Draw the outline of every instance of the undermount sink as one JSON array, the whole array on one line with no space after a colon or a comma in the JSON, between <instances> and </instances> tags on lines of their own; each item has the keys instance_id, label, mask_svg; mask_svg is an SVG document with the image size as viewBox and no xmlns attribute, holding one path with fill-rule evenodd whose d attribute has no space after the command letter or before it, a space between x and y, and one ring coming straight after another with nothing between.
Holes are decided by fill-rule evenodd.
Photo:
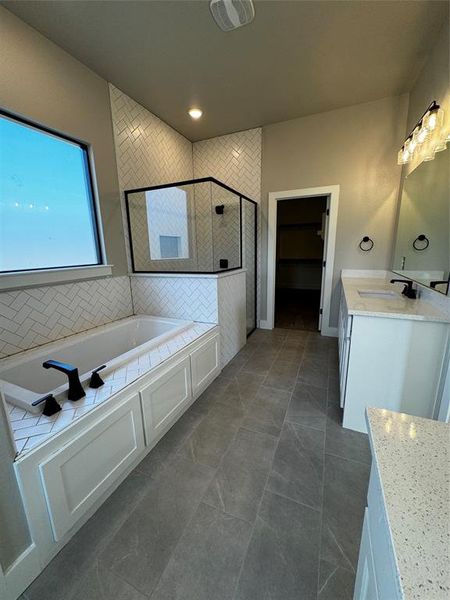
<instances>
[{"instance_id":1,"label":"undermount sink","mask_svg":"<svg viewBox=\"0 0 450 600\"><path fill-rule=\"evenodd\" d=\"M379 289L381 290L358 290L358 294L362 297L375 298L383 298L387 299L395 297L398 297L398 295L395 291L391 290L385 290Z\"/></svg>"}]
</instances>

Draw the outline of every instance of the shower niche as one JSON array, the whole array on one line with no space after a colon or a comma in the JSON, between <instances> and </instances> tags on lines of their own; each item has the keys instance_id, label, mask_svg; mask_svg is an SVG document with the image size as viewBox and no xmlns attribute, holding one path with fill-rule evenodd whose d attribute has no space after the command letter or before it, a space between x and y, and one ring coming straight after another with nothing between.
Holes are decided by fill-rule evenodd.
<instances>
[{"instance_id":1,"label":"shower niche","mask_svg":"<svg viewBox=\"0 0 450 600\"><path fill-rule=\"evenodd\" d=\"M174 274L217 274L242 268L246 268L247 322L247 334L256 327L256 258L257 206L254 201L212 177L129 190L125 194L132 269L134 273L147 274L161 273Z\"/></svg>"}]
</instances>

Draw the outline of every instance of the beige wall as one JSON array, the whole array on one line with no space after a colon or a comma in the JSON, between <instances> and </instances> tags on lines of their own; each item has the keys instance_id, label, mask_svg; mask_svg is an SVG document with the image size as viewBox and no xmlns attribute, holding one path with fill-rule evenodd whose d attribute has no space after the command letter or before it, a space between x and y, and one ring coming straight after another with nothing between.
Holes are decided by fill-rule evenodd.
<instances>
[{"instance_id":1,"label":"beige wall","mask_svg":"<svg viewBox=\"0 0 450 600\"><path fill-rule=\"evenodd\" d=\"M275 124L263 128L262 170L262 215L263 225L262 256L261 317L265 319L266 311L267 235L267 205L269 192L338 184L340 190L330 326L337 326L340 270L344 268L363 269L389 269L393 241L397 198L401 169L397 165L397 151L403 140L405 132L408 97L403 95ZM369 253L361 252L358 247L359 242L366 233L375 241L374 249Z\"/></svg>"},{"instance_id":2,"label":"beige wall","mask_svg":"<svg viewBox=\"0 0 450 600\"><path fill-rule=\"evenodd\" d=\"M425 64L410 93L410 98L407 122L407 131L409 132L424 112L431 101L435 100L444 108L447 125L450 125L450 55L449 22L445 22L440 33L436 38L436 42Z\"/></svg>"},{"instance_id":3,"label":"beige wall","mask_svg":"<svg viewBox=\"0 0 450 600\"><path fill-rule=\"evenodd\" d=\"M450 25L448 20L443 26L441 31L420 74L411 90L407 122L407 128L405 135L409 133L428 106L435 99L444 111L444 127L450 132ZM417 167L417 163L404 165L402 176L405 177ZM450 144L448 144L445 153L450 153ZM450 290L449 288L447 302L450 302ZM450 224L450 205L448 219ZM450 265L447 264L447 272Z\"/></svg>"},{"instance_id":4,"label":"beige wall","mask_svg":"<svg viewBox=\"0 0 450 600\"><path fill-rule=\"evenodd\" d=\"M110 111L108 87L107 83L65 52L0 6L0 107L6 109L91 144L93 149L108 261L114 264L114 275L126 273L126 261ZM4 568L8 567L29 543L28 531L12 467L12 451L6 431L5 415L0 410L0 562Z\"/></svg>"},{"instance_id":5,"label":"beige wall","mask_svg":"<svg viewBox=\"0 0 450 600\"><path fill-rule=\"evenodd\" d=\"M0 398L0 565L5 571L28 546L30 542L30 538L21 498L12 466L14 455L10 441L6 416L3 403Z\"/></svg>"},{"instance_id":6,"label":"beige wall","mask_svg":"<svg viewBox=\"0 0 450 600\"><path fill-rule=\"evenodd\" d=\"M92 145L106 247L108 262L114 265L114 275L126 274L127 268L111 118L108 83L93 72L5 9L0 6L0 107L23 116Z\"/></svg>"}]
</instances>

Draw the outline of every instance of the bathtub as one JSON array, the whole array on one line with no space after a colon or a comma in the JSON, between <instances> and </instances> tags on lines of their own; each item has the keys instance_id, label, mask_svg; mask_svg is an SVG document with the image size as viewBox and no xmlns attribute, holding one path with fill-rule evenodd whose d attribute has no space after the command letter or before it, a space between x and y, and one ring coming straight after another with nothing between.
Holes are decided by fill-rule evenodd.
<instances>
[{"instance_id":1,"label":"bathtub","mask_svg":"<svg viewBox=\"0 0 450 600\"><path fill-rule=\"evenodd\" d=\"M102 370L103 374L131 360L192 326L193 322L175 319L146 316L140 315L131 317L53 342L0 361L0 383L6 402L39 415L43 409L43 403L33 408L32 403L51 392L58 401L65 400L68 387L67 375L53 369L46 370L41 366L44 361L54 359L77 366L82 384L90 379L91 373L97 367L106 364L106 369Z\"/></svg>"}]
</instances>

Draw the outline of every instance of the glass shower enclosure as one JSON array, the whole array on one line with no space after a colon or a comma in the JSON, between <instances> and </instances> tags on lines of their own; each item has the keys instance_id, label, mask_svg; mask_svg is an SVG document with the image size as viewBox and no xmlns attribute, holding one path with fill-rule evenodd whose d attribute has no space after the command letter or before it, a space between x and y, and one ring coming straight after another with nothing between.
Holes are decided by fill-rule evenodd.
<instances>
[{"instance_id":1,"label":"glass shower enclosure","mask_svg":"<svg viewBox=\"0 0 450 600\"><path fill-rule=\"evenodd\" d=\"M134 273L215 274L242 268L246 268L246 292L247 336L256 328L257 234L257 206L254 201L212 177L129 190L125 192L132 269Z\"/></svg>"}]
</instances>

